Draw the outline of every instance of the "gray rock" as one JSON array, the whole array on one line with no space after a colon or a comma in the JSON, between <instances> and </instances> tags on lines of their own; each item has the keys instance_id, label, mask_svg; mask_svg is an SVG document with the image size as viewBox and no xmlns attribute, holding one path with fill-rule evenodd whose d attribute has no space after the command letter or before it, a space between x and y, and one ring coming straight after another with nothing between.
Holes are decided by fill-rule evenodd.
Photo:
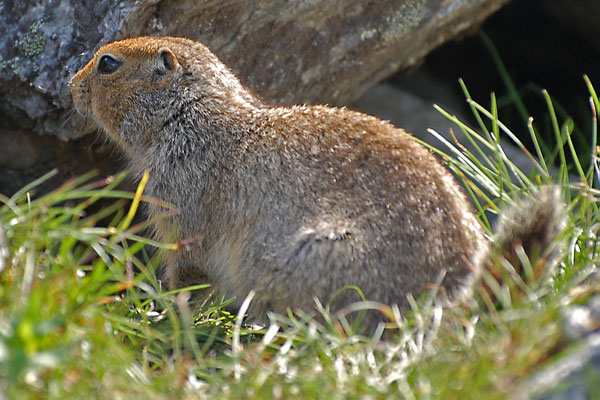
<instances>
[{"instance_id":1,"label":"gray rock","mask_svg":"<svg viewBox=\"0 0 600 400\"><path fill-rule=\"evenodd\" d=\"M568 354L554 361L550 364L542 368L532 376L524 381L513 395L512 398L516 400L532 399L543 400L584 400L598 398L600 386L600 333L595 333L576 343L574 349L569 349Z\"/></svg>"},{"instance_id":2,"label":"gray rock","mask_svg":"<svg viewBox=\"0 0 600 400\"><path fill-rule=\"evenodd\" d=\"M0 1L0 86L0 138L12 134L11 140L25 132L51 135L62 140L76 139L92 131L93 125L72 117L72 104L65 86L69 77L86 63L97 48L112 40L142 35L180 35L203 41L240 75L249 86L268 99L278 103L316 103L345 104L355 99L371 86L400 69L415 65L434 48L470 29L474 29L488 16L509 0L392 0L368 3L361 0L284 2L265 1L193 0L61 0L41 2ZM0 149L0 193L8 193L6 186L40 168L35 153L41 151L24 145L26 153L21 161L21 154ZM47 142L44 152L55 153L60 144L55 140ZM80 154L74 153L69 156L77 159ZM92 158L86 160L93 168Z\"/></svg>"},{"instance_id":3,"label":"gray rock","mask_svg":"<svg viewBox=\"0 0 600 400\"><path fill-rule=\"evenodd\" d=\"M322 102L341 104L353 99L373 84L401 68L416 65L430 50L477 24L508 0L410 0L367 3L360 0L307 2L201 1L182 0L90 1L59 0L39 3L8 1L0 2L0 80L7 90L0 97L3 111L9 116L15 112L29 122L27 127L37 132L51 133L65 139L76 138L87 131L65 120L62 110L70 108L71 101L65 87L70 75L81 68L99 46L113 40L146 34L184 36L205 42L252 87L265 97L279 103Z\"/></svg>"},{"instance_id":4,"label":"gray rock","mask_svg":"<svg viewBox=\"0 0 600 400\"><path fill-rule=\"evenodd\" d=\"M597 318L600 313L599 304L600 296L595 296L587 305L573 305L566 308L561 312L562 322L562 330L565 337L573 341L584 337L595 331L600 329L600 319Z\"/></svg>"}]
</instances>

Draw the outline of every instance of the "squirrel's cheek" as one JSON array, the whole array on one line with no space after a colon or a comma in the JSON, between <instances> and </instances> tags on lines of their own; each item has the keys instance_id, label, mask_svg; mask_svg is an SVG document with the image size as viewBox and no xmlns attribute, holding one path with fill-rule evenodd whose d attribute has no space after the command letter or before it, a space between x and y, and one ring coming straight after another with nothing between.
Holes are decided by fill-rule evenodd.
<instances>
[{"instance_id":1,"label":"squirrel's cheek","mask_svg":"<svg viewBox=\"0 0 600 400\"><path fill-rule=\"evenodd\" d=\"M79 113L83 115L87 115L89 112L89 101L86 101L86 100L85 96L83 96L78 92L72 91L72 98L75 108Z\"/></svg>"},{"instance_id":2,"label":"squirrel's cheek","mask_svg":"<svg viewBox=\"0 0 600 400\"><path fill-rule=\"evenodd\" d=\"M103 91L98 89L90 96L89 110L90 110L97 124L111 136L115 135L118 129L119 123L119 108L114 106L113 102L110 97Z\"/></svg>"}]
</instances>

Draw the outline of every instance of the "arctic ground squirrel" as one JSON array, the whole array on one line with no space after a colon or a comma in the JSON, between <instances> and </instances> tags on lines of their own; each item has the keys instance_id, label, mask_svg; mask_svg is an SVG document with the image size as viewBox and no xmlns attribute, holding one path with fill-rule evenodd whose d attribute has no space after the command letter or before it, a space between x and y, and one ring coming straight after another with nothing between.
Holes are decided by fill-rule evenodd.
<instances>
[{"instance_id":1,"label":"arctic ground squirrel","mask_svg":"<svg viewBox=\"0 0 600 400\"><path fill-rule=\"evenodd\" d=\"M315 297L326 303L336 291L350 285L360 287L366 299L407 308L407 293L418 295L445 272L441 287L451 294L463 289L491 259L491 251L511 253L518 242L543 254L564 226L564 215L557 192L549 189L509 214L515 223L504 223L494 246L490 245L455 179L436 157L404 131L378 118L343 108L314 105L284 107L268 104L243 86L238 78L204 45L185 38L169 37L142 37L110 43L100 48L89 63L71 79L69 86L77 111L91 118L125 152L132 170L151 172L146 193L176 205L181 212L156 223L154 231L160 241L181 241L202 235L198 245L169 253L166 258L166 274L171 289L207 282L226 297L235 297L238 307L251 290L256 292L248 313L257 320L263 320L269 310L284 314L287 309L315 312ZM359 299L356 292L348 289L337 296L331 306L335 310ZM370 315L366 323L371 327L382 319L382 315ZM148 203L147 214L153 216L160 212L160 207Z\"/></svg>"}]
</instances>

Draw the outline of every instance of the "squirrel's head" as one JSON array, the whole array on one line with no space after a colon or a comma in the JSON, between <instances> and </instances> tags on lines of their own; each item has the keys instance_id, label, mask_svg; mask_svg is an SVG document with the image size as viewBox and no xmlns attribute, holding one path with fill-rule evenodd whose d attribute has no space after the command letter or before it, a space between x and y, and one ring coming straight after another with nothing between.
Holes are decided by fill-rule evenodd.
<instances>
[{"instance_id":1,"label":"squirrel's head","mask_svg":"<svg viewBox=\"0 0 600 400\"><path fill-rule=\"evenodd\" d=\"M213 115L223 115L223 110L230 110L232 106L246 107L255 100L225 65L203 45L188 39L172 37L141 37L110 43L100 48L89 63L70 80L69 87L75 107L80 113L91 117L118 144L128 152L143 152L155 142L157 138L175 130L167 127L182 120L201 117L207 120ZM209 125L214 125L214 121L209 121Z\"/></svg>"}]
</instances>

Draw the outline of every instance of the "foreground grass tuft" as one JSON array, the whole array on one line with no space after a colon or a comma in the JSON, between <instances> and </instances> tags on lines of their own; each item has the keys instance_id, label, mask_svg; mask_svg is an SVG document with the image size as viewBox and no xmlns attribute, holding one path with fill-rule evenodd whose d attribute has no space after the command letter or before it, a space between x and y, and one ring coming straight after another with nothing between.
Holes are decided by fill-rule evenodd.
<instances>
[{"instance_id":1,"label":"foreground grass tuft","mask_svg":"<svg viewBox=\"0 0 600 400\"><path fill-rule=\"evenodd\" d=\"M590 166L582 163L571 142L569 121L559 124L548 93L544 93L558 145L556 151L544 155L533 122L528 123L537 154L532 155L499 119L494 96L487 109L474 101L462 85L479 126L479 132L446 113L475 145L473 152L443 139L446 150L434 149L462 179L475 202L484 227L491 229L487 216L542 183L559 184L569 205L570 225L565 235L566 249L558 274L550 281L534 280L516 282L526 295L515 297L509 289L497 288L504 297L500 308L478 296L454 307L444 306L435 289L412 301L413 311L402 316L394 307L381 308L394 321L381 341L381 330L372 337L356 334L343 318L328 313L326 305L320 305L326 321L320 324L301 315L271 315L271 325L262 328L243 325L243 310L235 316L226 312L227 298L189 306L189 291L166 292L157 278L155 267L160 264L160 252L185 244L158 243L146 238L145 229L154 221L132 222L139 203L160 201L143 197L143 182L135 195L117 190L125 174L97 181L90 174L66 183L51 193L31 198L38 184L50 174L9 198L1 197L0 219L5 240L0 240L0 398L222 398L432 398L500 398L514 391L524 379L542 365L568 351L571 342L563 332L561 312L571 304L583 303L600 289L595 272L598 250L596 228L599 221L597 158L592 154ZM519 170L504 154L499 137L509 138L529 156L534 166L533 173ZM587 79L592 115L590 138L595 150L599 104L593 88ZM165 216L174 211L165 203ZM365 302L362 307L380 307Z\"/></svg>"}]
</instances>

